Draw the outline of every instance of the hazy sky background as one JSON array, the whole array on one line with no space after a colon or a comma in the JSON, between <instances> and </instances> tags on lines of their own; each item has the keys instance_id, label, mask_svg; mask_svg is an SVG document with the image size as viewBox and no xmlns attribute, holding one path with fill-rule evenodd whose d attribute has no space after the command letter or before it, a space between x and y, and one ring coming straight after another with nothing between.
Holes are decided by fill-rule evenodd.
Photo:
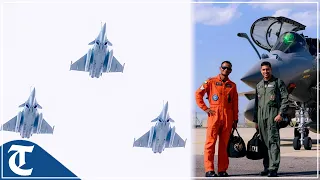
<instances>
[{"instance_id":1,"label":"hazy sky background","mask_svg":"<svg viewBox=\"0 0 320 180\"><path fill-rule=\"evenodd\" d=\"M237 85L238 92L244 92L253 90L239 79L256 63L260 63L257 54L246 39L237 37L238 32L246 32L251 40L250 29L255 20L265 16L285 16L301 23L307 26L305 31L299 31L306 35L315 38L317 37L317 4L269 4L232 4L195 4L194 7L195 34L194 39L194 51L195 55L194 64L194 83L192 91L195 92L207 78L220 74L219 68L222 61L229 60L233 65L233 70L230 77ZM239 109L240 113L244 111L249 101L244 97L239 97ZM193 108L198 112L203 112L196 104L193 97ZM268 52L255 45L260 54ZM285 0L280 2L287 2Z\"/></svg>"},{"instance_id":2,"label":"hazy sky background","mask_svg":"<svg viewBox=\"0 0 320 180\"><path fill-rule=\"evenodd\" d=\"M36 87L36 99L41 106L44 118L51 126L55 125L54 135L34 135L29 139L43 148L74 173L82 179L88 179L114 177L179 177L191 175L191 112L190 90L192 75L192 47L191 43L192 37L191 13L190 4L37 4L4 4L3 75L3 91L2 124L8 121L18 113L18 106L26 101L29 96L31 86ZM88 72L69 71L71 61L76 61L87 52L89 48L88 44L97 37L101 27L101 21L106 23L107 38L113 43L114 55L121 64L126 63L124 73L117 73L105 74L99 79L91 79ZM162 154L154 154L151 149L133 148L133 140L138 138L151 129L151 121L159 115L163 106L163 101L169 101L169 111L171 118L175 120L176 132L184 139L188 139L185 148L166 149ZM19 133L3 132L4 142L21 139Z\"/></svg>"}]
</instances>

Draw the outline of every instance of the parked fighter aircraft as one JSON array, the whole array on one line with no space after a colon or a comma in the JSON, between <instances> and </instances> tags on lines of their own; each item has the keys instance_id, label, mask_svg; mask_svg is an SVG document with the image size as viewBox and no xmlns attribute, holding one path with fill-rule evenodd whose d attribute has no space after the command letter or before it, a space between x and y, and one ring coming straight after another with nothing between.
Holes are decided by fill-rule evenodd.
<instances>
[{"instance_id":1,"label":"parked fighter aircraft","mask_svg":"<svg viewBox=\"0 0 320 180\"><path fill-rule=\"evenodd\" d=\"M93 79L94 77L99 78L104 73L118 72L122 72L123 74L124 66L125 64L121 65L119 61L113 56L113 49L111 49L112 43L107 39L106 32L106 22L102 27L101 31L96 39L89 43L89 45L93 45L93 47L89 49L88 53L86 54L74 63L73 64L71 60L70 70L81 71L89 72L89 74Z\"/></svg>"},{"instance_id":2,"label":"parked fighter aircraft","mask_svg":"<svg viewBox=\"0 0 320 180\"><path fill-rule=\"evenodd\" d=\"M42 113L38 113L38 109L42 109L41 105L36 101L35 94L35 89L33 89L27 101L19 106L19 107L23 107L23 110L18 112L18 115L14 117L6 123L1 127L1 130L6 131L16 132L20 132L21 137L24 138L29 138L34 134L53 134L54 129L54 125L53 128L43 119Z\"/></svg>"},{"instance_id":3,"label":"parked fighter aircraft","mask_svg":"<svg viewBox=\"0 0 320 180\"><path fill-rule=\"evenodd\" d=\"M318 86L317 75L317 51L316 47L318 42L316 38L309 38L301 34L297 33L297 31L304 30L306 26L288 18L284 17L262 17L254 22L251 27L251 37L255 43L255 44L270 52L267 54L263 54L261 58L259 53L245 33L238 33L238 37L243 37L247 39L258 54L260 60L240 79L249 86L255 89L256 84L263 79L260 70L260 65L262 61L269 61L272 66L272 74L276 77L280 78L286 84L289 95L290 107L287 113L288 120L289 120L286 126L289 124L295 128L294 133L293 146L295 150L299 150L303 144L306 150L310 150L312 146L312 141L309 136L309 130L318 134L317 127L317 90ZM245 117L252 122L253 116L255 90L252 91L239 94L241 95L245 95L250 101L245 112ZM291 120L295 117L295 123Z\"/></svg>"},{"instance_id":4,"label":"parked fighter aircraft","mask_svg":"<svg viewBox=\"0 0 320 180\"><path fill-rule=\"evenodd\" d=\"M146 132L143 136L136 140L134 139L133 147L135 147L152 148L153 153L162 153L166 147L167 148L185 147L186 141L181 138L175 131L175 127L171 127L170 122L174 122L174 120L169 116L168 109L168 102L167 102L159 116L150 122L156 122L155 126L151 127L150 131Z\"/></svg>"}]
</instances>

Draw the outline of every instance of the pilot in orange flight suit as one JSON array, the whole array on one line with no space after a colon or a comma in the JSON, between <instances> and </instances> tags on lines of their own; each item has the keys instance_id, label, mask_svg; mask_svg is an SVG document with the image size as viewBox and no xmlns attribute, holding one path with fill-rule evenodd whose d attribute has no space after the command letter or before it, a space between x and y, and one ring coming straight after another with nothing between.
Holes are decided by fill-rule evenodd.
<instances>
[{"instance_id":1,"label":"pilot in orange flight suit","mask_svg":"<svg viewBox=\"0 0 320 180\"><path fill-rule=\"evenodd\" d=\"M231 70L232 65L229 61L225 61L221 63L220 72L221 72L218 76L210 78L202 84L202 85L195 93L197 105L208 114L207 129L206 140L204 154L204 162L206 177L215 177L220 176L224 177L228 176L227 171L229 164L229 158L227 152L227 148L229 140L231 133L232 127L236 128L238 121L238 95L237 91L236 84L229 79L228 76L231 73L232 69ZM214 164L215 146L217 139L218 134L219 136L218 163L218 175L214 172ZM204 102L203 97L207 93L210 108L208 108Z\"/></svg>"}]
</instances>

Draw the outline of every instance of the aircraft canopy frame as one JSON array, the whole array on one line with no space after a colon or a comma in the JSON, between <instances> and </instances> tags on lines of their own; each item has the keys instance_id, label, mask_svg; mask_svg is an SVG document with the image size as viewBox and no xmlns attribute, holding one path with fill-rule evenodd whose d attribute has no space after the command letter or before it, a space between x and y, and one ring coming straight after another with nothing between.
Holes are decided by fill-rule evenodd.
<instances>
[{"instance_id":1,"label":"aircraft canopy frame","mask_svg":"<svg viewBox=\"0 0 320 180\"><path fill-rule=\"evenodd\" d=\"M288 18L282 16L278 17L267 16L258 19L253 23L250 30L250 34L252 39L256 45L265 50L270 51L280 36L281 35L286 32L296 32L301 30L305 30L306 26L300 23Z\"/></svg>"}]
</instances>

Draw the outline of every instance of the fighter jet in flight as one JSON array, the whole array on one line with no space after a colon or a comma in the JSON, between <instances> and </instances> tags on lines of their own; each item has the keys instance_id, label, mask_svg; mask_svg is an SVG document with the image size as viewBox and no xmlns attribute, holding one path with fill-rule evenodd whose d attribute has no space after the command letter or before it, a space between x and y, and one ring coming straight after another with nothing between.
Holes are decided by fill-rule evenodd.
<instances>
[{"instance_id":1,"label":"fighter jet in flight","mask_svg":"<svg viewBox=\"0 0 320 180\"><path fill-rule=\"evenodd\" d=\"M168 109L168 102L167 102L159 116L150 122L156 122L156 124L155 125L151 127L150 131L147 132L137 140L134 139L133 147L153 148L152 149L153 153L157 153L161 154L164 149L167 148L185 147L186 141L181 138L175 131L175 127L171 127L171 126L170 122L174 122L174 120L169 116Z\"/></svg>"},{"instance_id":2,"label":"fighter jet in flight","mask_svg":"<svg viewBox=\"0 0 320 180\"><path fill-rule=\"evenodd\" d=\"M319 83L317 80L317 43L319 43L316 38L309 38L296 31L305 30L305 25L285 17L262 17L253 23L250 30L251 36L256 45L270 53L260 55L255 47L245 33L238 33L238 37L243 37L247 39L255 50L259 57L259 61L240 79L247 85L255 89L258 82L262 80L262 76L260 70L262 61L269 61L272 66L272 74L276 77L280 78L286 84L289 95L290 106L287 113L287 122L285 126L289 125L294 127L294 133L293 146L295 150L300 150L302 144L306 150L312 149L312 141L309 136L309 130L318 134L317 127L317 90ZM239 94L245 95L250 102L245 111L245 117L252 122L253 116L255 96L256 90Z\"/></svg>"},{"instance_id":3,"label":"fighter jet in flight","mask_svg":"<svg viewBox=\"0 0 320 180\"><path fill-rule=\"evenodd\" d=\"M104 73L118 72L122 72L123 74L124 66L125 64L121 65L119 61L113 56L113 49L111 48L112 44L107 38L106 33L106 22L102 27L101 31L96 39L89 43L89 45L93 45L93 47L89 49L88 53L81 57L80 59L73 63L71 60L70 70L89 72L89 75L93 78L99 78Z\"/></svg>"},{"instance_id":4,"label":"fighter jet in flight","mask_svg":"<svg viewBox=\"0 0 320 180\"><path fill-rule=\"evenodd\" d=\"M34 134L53 134L54 129L54 125L52 128L43 118L43 114L38 112L38 109L42 109L41 105L36 101L35 94L35 89L34 87L27 101L19 106L19 107L23 107L23 110L18 112L18 115L14 117L6 123L2 125L1 130L5 131L18 132L19 132L21 137L24 138L29 138Z\"/></svg>"}]
</instances>

